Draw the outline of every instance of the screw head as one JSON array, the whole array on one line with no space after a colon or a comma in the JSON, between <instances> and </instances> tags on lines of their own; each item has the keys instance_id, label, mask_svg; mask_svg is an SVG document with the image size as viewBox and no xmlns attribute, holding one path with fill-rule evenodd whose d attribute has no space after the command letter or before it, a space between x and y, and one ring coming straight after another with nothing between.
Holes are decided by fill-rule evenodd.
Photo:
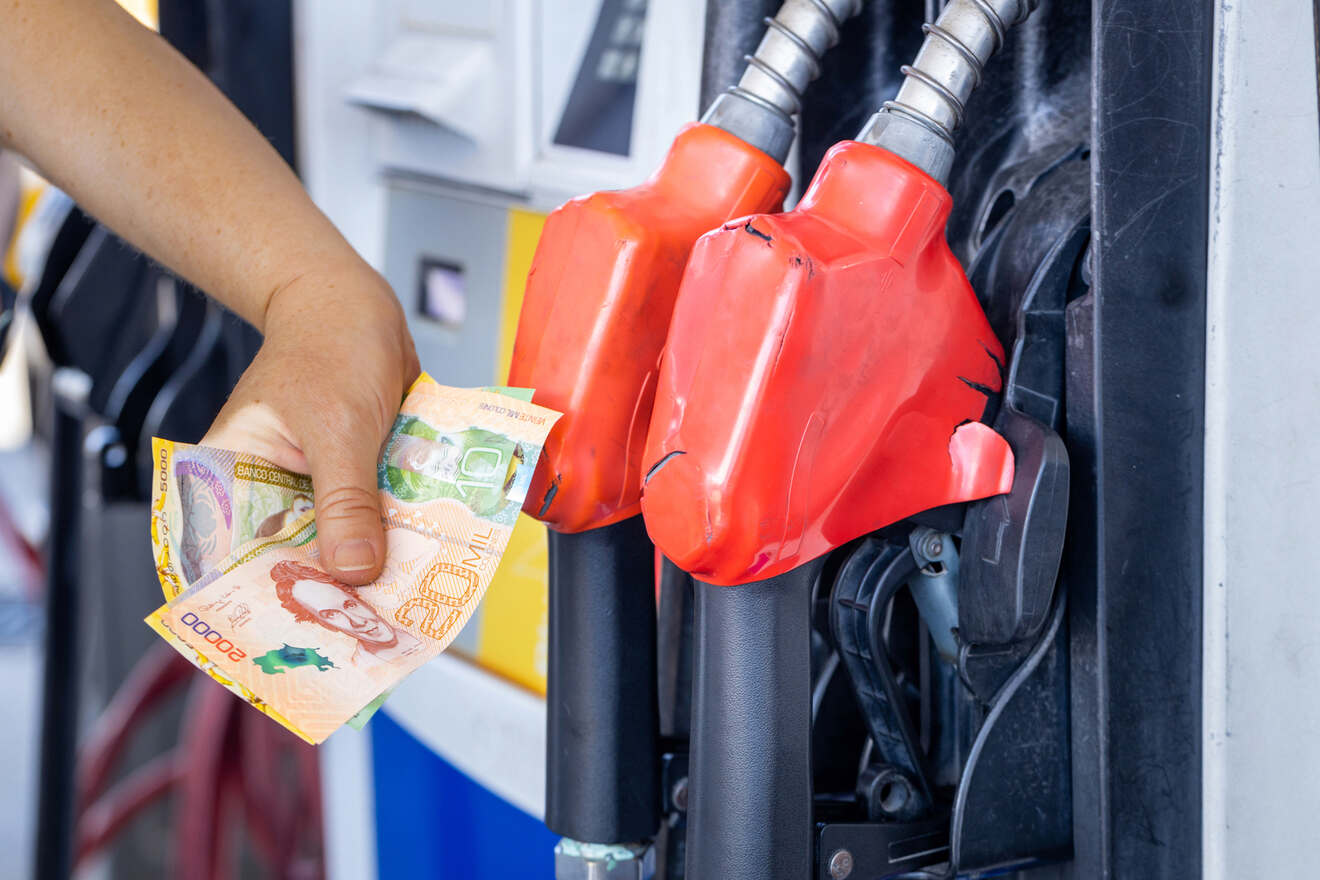
<instances>
[{"instance_id":1,"label":"screw head","mask_svg":"<svg viewBox=\"0 0 1320 880\"><path fill-rule=\"evenodd\" d=\"M687 777L681 777L674 785L671 791L671 800L675 807L681 812L685 812L688 807L688 792L689 786Z\"/></svg>"},{"instance_id":2,"label":"screw head","mask_svg":"<svg viewBox=\"0 0 1320 880\"><path fill-rule=\"evenodd\" d=\"M939 557L942 553L943 549L942 538L938 535L933 534L928 536L923 543L923 553L929 558L933 559Z\"/></svg>"},{"instance_id":3,"label":"screw head","mask_svg":"<svg viewBox=\"0 0 1320 880\"><path fill-rule=\"evenodd\" d=\"M852 874L854 863L851 853L845 849L836 850L831 856L828 864L829 876L835 880L844 880Z\"/></svg>"}]
</instances>

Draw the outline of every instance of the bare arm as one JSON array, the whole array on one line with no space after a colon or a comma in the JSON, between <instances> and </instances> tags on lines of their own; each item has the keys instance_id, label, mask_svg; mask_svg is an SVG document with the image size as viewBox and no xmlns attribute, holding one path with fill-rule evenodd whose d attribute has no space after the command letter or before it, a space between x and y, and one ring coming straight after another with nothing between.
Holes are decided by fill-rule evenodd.
<instances>
[{"instance_id":1,"label":"bare arm","mask_svg":"<svg viewBox=\"0 0 1320 880\"><path fill-rule=\"evenodd\" d=\"M209 81L170 46L109 0L6 0L0 13L0 136L89 211L135 246L174 269L261 329L269 296L302 272L327 267L362 271L361 261L310 199L278 154Z\"/></svg>"},{"instance_id":2,"label":"bare arm","mask_svg":"<svg viewBox=\"0 0 1320 880\"><path fill-rule=\"evenodd\" d=\"M327 564L349 583L365 583L378 573L384 549L375 493L374 461L406 385L416 373L416 358L397 302L385 282L360 258L313 203L278 154L210 82L161 39L109 0L0 0L0 137L118 234L217 298L264 333L266 341L206 441L263 455L287 467L311 472L316 488L320 542Z\"/></svg>"}]
</instances>

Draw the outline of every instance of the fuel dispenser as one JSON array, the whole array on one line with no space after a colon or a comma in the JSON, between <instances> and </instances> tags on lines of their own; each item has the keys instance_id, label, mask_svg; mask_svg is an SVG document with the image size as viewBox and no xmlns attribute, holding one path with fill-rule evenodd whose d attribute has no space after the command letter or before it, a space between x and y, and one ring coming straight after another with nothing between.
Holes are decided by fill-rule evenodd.
<instances>
[{"instance_id":1,"label":"fuel dispenser","mask_svg":"<svg viewBox=\"0 0 1320 880\"><path fill-rule=\"evenodd\" d=\"M978 84L1003 101L1018 83L988 62L1038 4L955 0L926 25L891 10L866 15L867 32L828 77L834 94L846 88L846 68L911 51L905 30L926 36L893 95L852 140L831 147L795 209L782 214L732 209L721 188L698 182L712 230L664 264L630 240L668 227L636 220L674 172L705 180L673 161L695 129L684 131L655 180L639 191L582 198L552 216L531 271L511 382L530 385L569 415L526 509L552 524L552 650L547 822L564 836L559 876L597 876L643 854L651 829L663 826L663 877L943 877L1066 859L1072 845L1065 591L1058 584L1072 470L1063 440L1065 311L1086 294L1085 125L1038 126L1035 141L1018 137L1002 108L980 113L967 99ZM612 533L637 510L666 564L660 579L661 652L690 658L690 711L681 672L663 698L665 755L655 759L652 605L644 535ZM714 103L704 122L734 119L760 106L744 94L749 82L786 91L757 52L742 82ZM1017 48L1015 63L1062 101L1076 99L1076 78ZM656 766L664 821L643 810L627 835L600 824L581 836L581 817L628 815L627 796L654 805ZM666 619L664 602L691 588L691 619ZM960 189L978 205L950 219ZM1001 195L967 194L989 176ZM579 718L612 719L587 731Z\"/></svg>"}]
</instances>

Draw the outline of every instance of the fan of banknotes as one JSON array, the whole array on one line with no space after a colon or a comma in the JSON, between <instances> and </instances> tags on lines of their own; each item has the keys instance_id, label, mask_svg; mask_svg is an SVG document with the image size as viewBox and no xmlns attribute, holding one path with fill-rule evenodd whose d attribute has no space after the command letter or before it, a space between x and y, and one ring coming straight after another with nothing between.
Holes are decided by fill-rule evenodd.
<instances>
[{"instance_id":1,"label":"fan of banknotes","mask_svg":"<svg viewBox=\"0 0 1320 880\"><path fill-rule=\"evenodd\" d=\"M473 613L495 573L517 518L546 436L560 414L531 403L527 389L461 389L441 386L424 373L409 391L382 450L377 473L387 547L384 570L376 582L357 588L340 583L319 565L312 480L245 453L155 439L151 532L156 565L167 603L146 618L152 628L212 678L307 741L318 744L346 722L360 728L399 681L447 647Z\"/></svg>"}]
</instances>

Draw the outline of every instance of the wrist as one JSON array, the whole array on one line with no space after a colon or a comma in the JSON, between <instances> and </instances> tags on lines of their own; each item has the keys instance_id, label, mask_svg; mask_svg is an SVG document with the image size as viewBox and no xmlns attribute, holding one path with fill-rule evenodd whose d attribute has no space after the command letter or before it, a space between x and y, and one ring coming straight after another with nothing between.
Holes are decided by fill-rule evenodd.
<instances>
[{"instance_id":1,"label":"wrist","mask_svg":"<svg viewBox=\"0 0 1320 880\"><path fill-rule=\"evenodd\" d=\"M353 322L342 326L346 329L403 329L404 320L401 307L391 288L381 275L359 258L343 264L327 264L296 274L273 288L267 298L258 330L266 336L281 323L331 320Z\"/></svg>"},{"instance_id":2,"label":"wrist","mask_svg":"<svg viewBox=\"0 0 1320 880\"><path fill-rule=\"evenodd\" d=\"M413 343L401 306L386 280L362 261L338 268L324 266L297 276L276 288L267 302L262 329L267 356L318 367L313 368L318 380L335 375L351 384L371 388L382 422L387 428L405 391L420 370Z\"/></svg>"}]
</instances>

